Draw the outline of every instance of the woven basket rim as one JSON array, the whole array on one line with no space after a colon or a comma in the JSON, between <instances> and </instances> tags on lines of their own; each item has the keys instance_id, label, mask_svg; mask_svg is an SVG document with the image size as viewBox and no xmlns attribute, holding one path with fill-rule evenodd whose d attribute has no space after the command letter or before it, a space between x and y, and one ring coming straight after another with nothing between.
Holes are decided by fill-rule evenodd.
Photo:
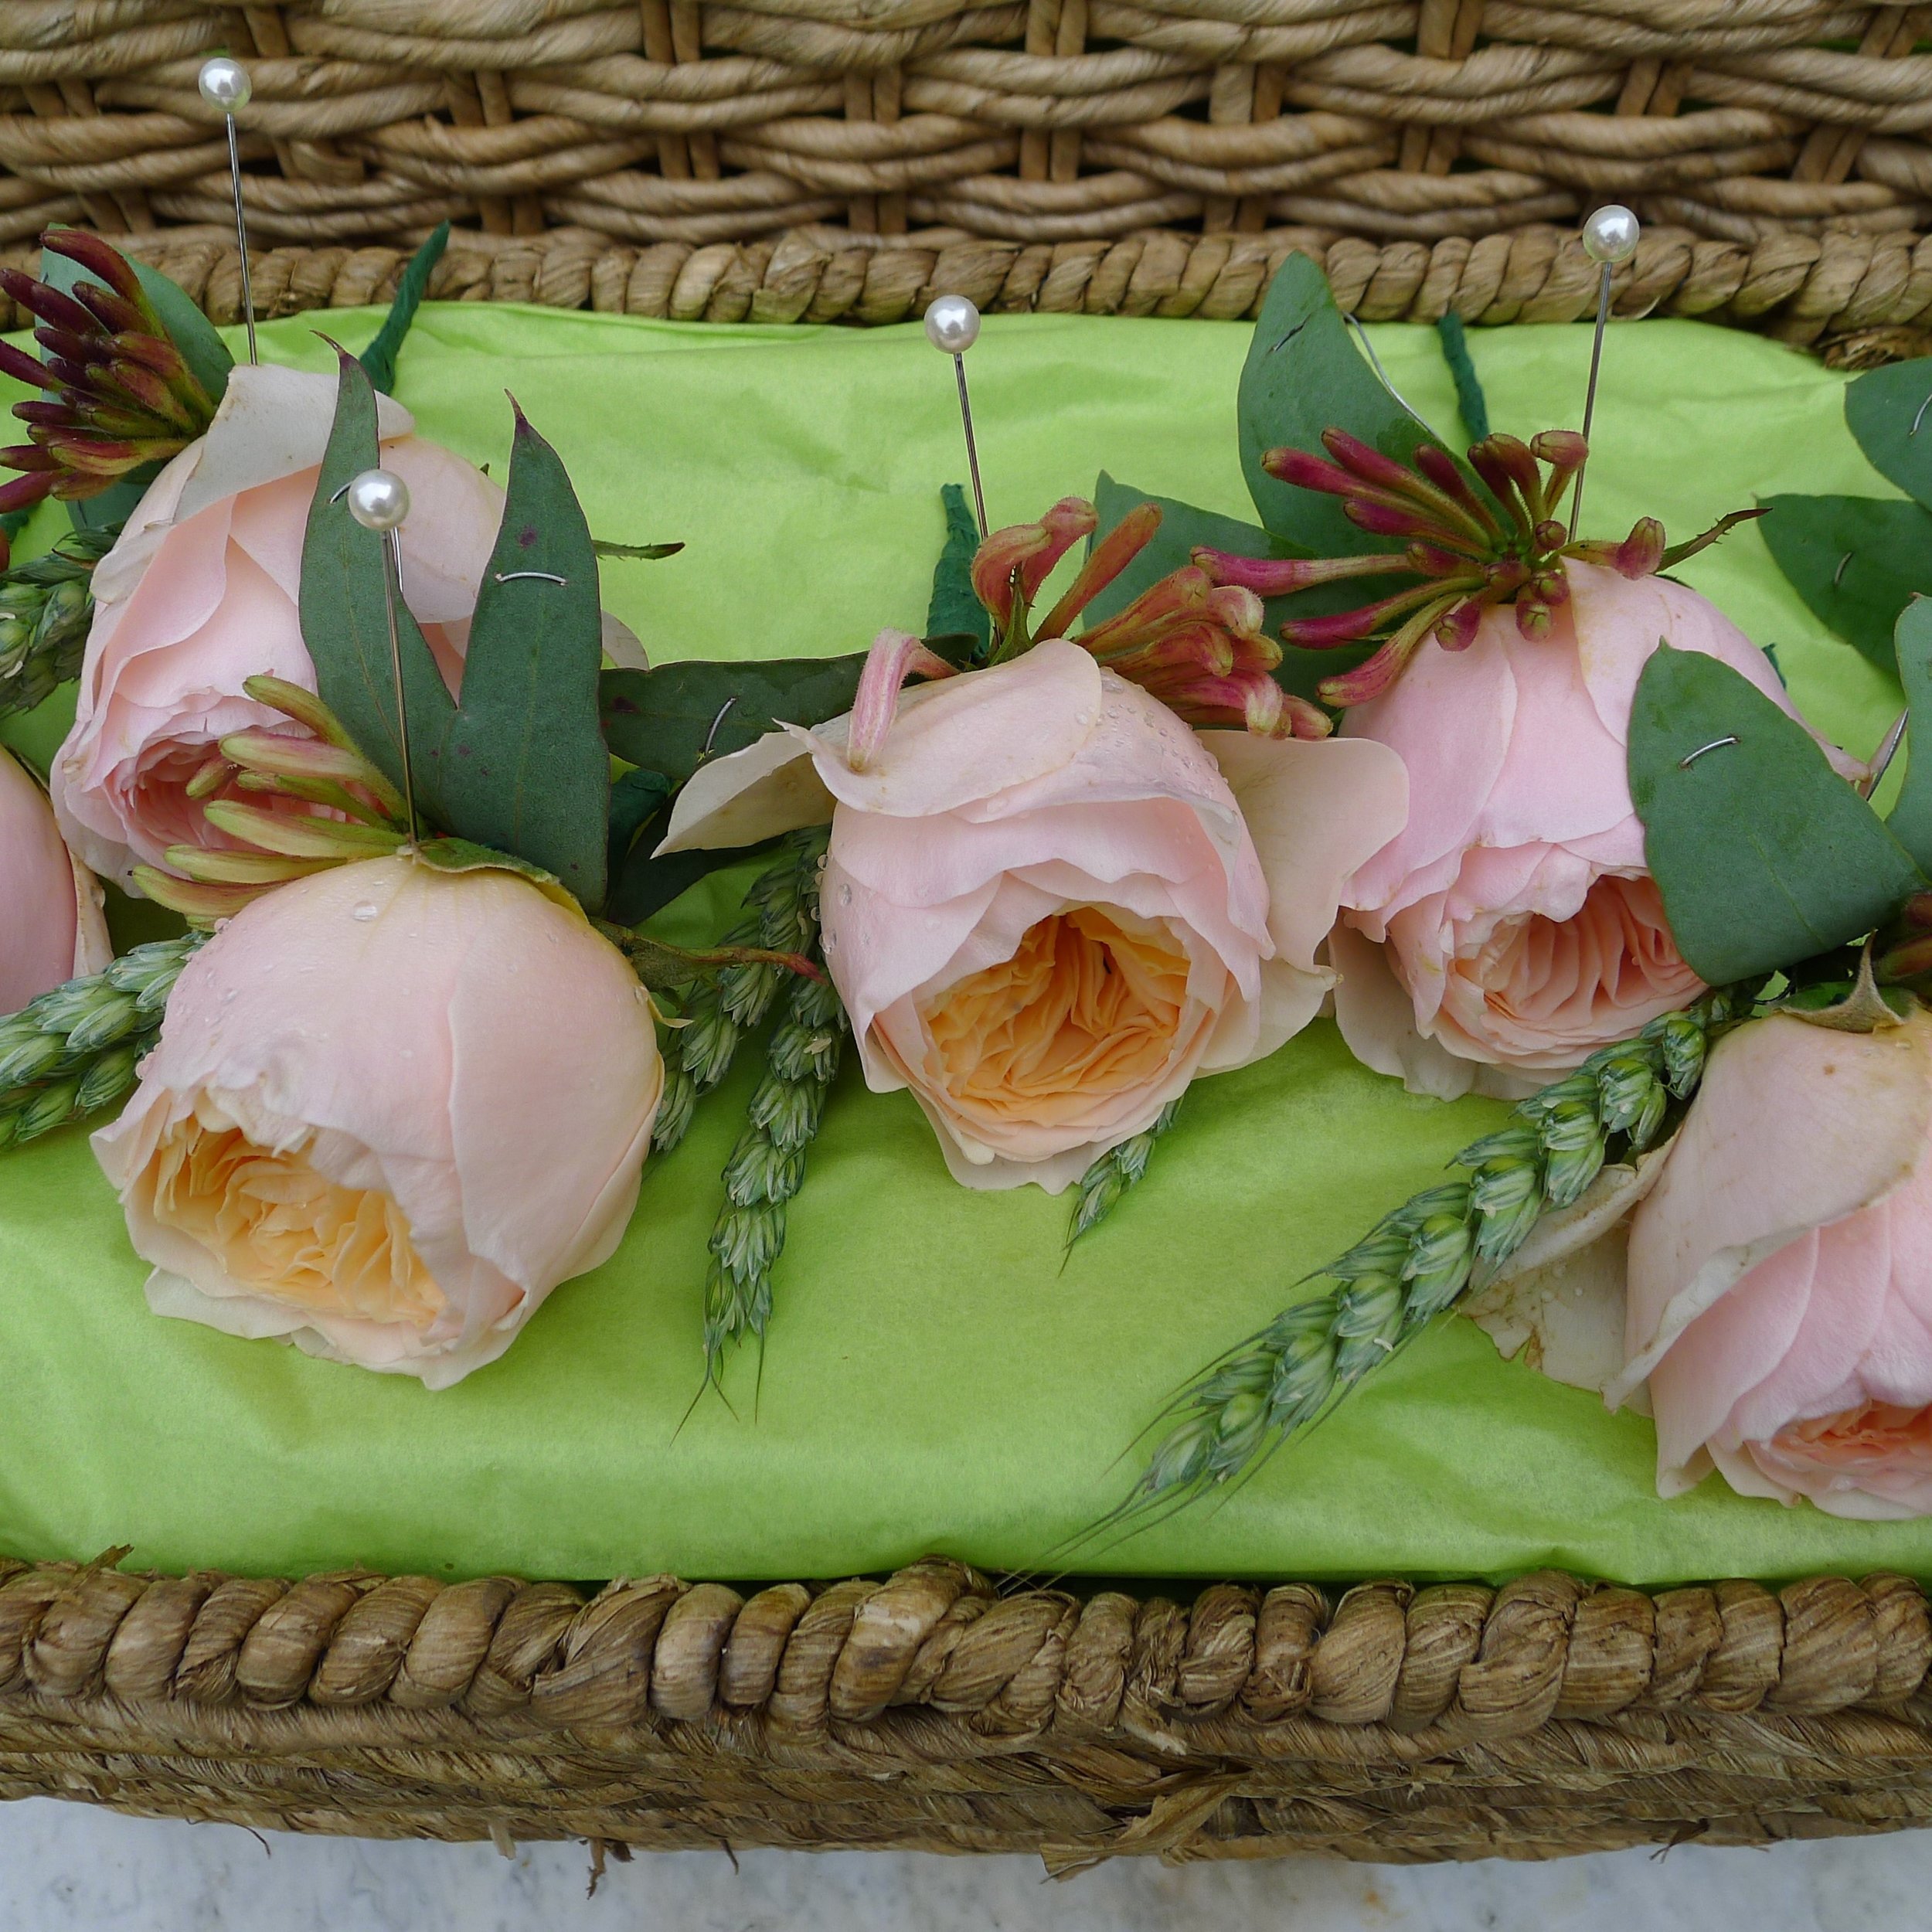
<instances>
[{"instance_id":1,"label":"woven basket rim","mask_svg":"<svg viewBox=\"0 0 1932 1932\"><path fill-rule=\"evenodd\" d=\"M1471 240L1381 243L1292 227L1237 236L1149 230L1121 238L1035 247L951 236L854 236L845 230L805 228L754 243L632 245L571 228L512 238L457 229L430 281L430 299L504 301L687 321L889 325L916 320L940 294L967 294L988 312L1253 320L1275 272L1292 252L1306 254L1325 270L1341 308L1363 321L1435 323L1451 315L1474 326L1582 321L1594 315L1598 281L1576 234L1539 223ZM1781 234L1747 244L1700 240L1685 230L1652 227L1613 281L1613 315L1623 320L1658 315L1756 328L1850 369L1932 352L1932 236ZM410 252L399 245L250 248L251 286L258 319L387 303ZM231 233L192 226L105 239L173 277L218 325L241 320L240 257ZM30 319L0 294L0 328L26 327ZM39 249L15 247L0 259L32 270Z\"/></svg>"}]
</instances>

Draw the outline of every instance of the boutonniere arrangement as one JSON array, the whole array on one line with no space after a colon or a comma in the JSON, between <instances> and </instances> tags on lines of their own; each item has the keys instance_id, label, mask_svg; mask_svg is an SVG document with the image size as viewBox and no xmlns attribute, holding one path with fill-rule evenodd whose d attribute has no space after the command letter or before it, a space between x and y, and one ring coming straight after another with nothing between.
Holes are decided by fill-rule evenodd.
<instances>
[{"instance_id":1,"label":"boutonniere arrangement","mask_svg":"<svg viewBox=\"0 0 1932 1932\"><path fill-rule=\"evenodd\" d=\"M1660 1494L1676 1495L1715 1470L1737 1491L1872 1518L1932 1509L1932 1265L1915 1236L1932 1167L1924 995L1932 994L1932 769L1913 769L1886 818L1869 801L1902 739L1932 733L1932 606L1906 604L1887 645L1906 709L1869 767L1824 742L1797 717L1772 663L1709 603L1658 573L1739 519L1673 551L1648 519L1617 545L1573 543L1556 516L1564 481L1586 454L1566 436L1478 444L1461 473L1363 373L1355 388L1318 391L1352 405L1351 427L1260 454L1250 469L1267 528L1217 532L1195 554L1216 578L1305 599L1283 617L1284 635L1317 649L1371 638L1372 654L1315 686L1347 708L1341 730L1393 746L1411 778L1408 824L1351 879L1331 945L1342 1029L1364 1062L1432 1093L1481 1090L1518 1100L1509 1124L1460 1154L1452 1176L1389 1213L1266 1326L1223 1355L1175 1399L1141 1482L1096 1531L1114 1535L1247 1474L1459 1301L1549 1371L1655 1413ZM1283 275L1261 321L1243 386L1243 425L1281 403L1270 357L1346 345L1312 278ZM1382 551L1319 557L1275 481L1327 492ZM1310 587L1406 569L1418 580L1366 609L1305 612ZM1923 402L1923 370L1886 389ZM1869 448L1903 427L1861 431ZM1498 556L1492 519L1516 548Z\"/></svg>"},{"instance_id":2,"label":"boutonniere arrangement","mask_svg":"<svg viewBox=\"0 0 1932 1932\"><path fill-rule=\"evenodd\" d=\"M600 610L600 563L675 549L594 539L559 455L519 413L503 486L424 439L385 391L436 244L412 270L376 348L328 378L230 362L185 298L91 237L53 235L41 282L9 274L45 352L5 365L43 390L0 502L68 501L74 535L0 579L0 701L18 709L77 679L76 723L46 778L0 760L0 1141L118 1107L94 1142L162 1311L444 1387L502 1354L549 1292L611 1255L632 1216L647 1156L672 1149L742 1052L764 1056L702 1270L706 1376L768 1325L787 1216L847 1050L867 1087L910 1092L959 1182L1071 1193L1070 1245L1141 1180L1193 1080L1269 1056L1328 1009L1362 1062L1425 1094L1507 1098L1510 1117L1183 1390L1111 1534L1244 1475L1459 1303L1560 1372L1655 1407L1667 1493L1716 1468L1736 1488L1859 1514L1917 1513L1932 1504L1931 1283L1915 1242L1932 1131L1932 775L1911 770L1886 818L1869 802L1880 773L1821 742L1796 715L1770 658L1670 570L1757 508L1674 546L1651 519L1608 541L1578 534L1568 514L1589 451L1572 431L1448 449L1370 372L1311 264L1291 257L1264 306L1238 399L1241 456L1260 521L1248 526L1101 481L1026 525L981 533L955 490L924 635L891 628L833 660L658 663ZM742 865L743 916L706 949L667 946L644 924L708 870ZM107 955L97 877L174 910L184 935ZM1907 714L1932 738L1932 622L1913 604L1896 624ZM1560 1318L1547 1281L1585 1253L1613 1311ZM375 472L400 525L362 516Z\"/></svg>"}]
</instances>

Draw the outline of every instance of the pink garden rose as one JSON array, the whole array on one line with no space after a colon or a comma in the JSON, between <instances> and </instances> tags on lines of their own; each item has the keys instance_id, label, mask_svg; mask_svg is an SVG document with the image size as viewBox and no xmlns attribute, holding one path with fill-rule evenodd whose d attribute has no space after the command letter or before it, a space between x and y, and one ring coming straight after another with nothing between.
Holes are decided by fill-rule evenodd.
<instances>
[{"instance_id":1,"label":"pink garden rose","mask_svg":"<svg viewBox=\"0 0 1932 1932\"><path fill-rule=\"evenodd\" d=\"M1333 977L1316 962L1345 875L1401 825L1405 789L1400 761L1381 746L1193 731L1160 702L1066 641L1046 641L1009 663L898 692L899 678L919 657L915 640L886 632L876 645L854 713L809 730L790 726L699 770L679 800L665 850L749 843L794 826L832 821L822 900L824 948L873 1090L909 1088L932 1123L951 1172L971 1186L1066 1188L1100 1155L1149 1127L1196 1074L1241 1066L1273 1052L1316 1015Z\"/></svg>"},{"instance_id":2,"label":"pink garden rose","mask_svg":"<svg viewBox=\"0 0 1932 1932\"><path fill-rule=\"evenodd\" d=\"M1658 1437L1658 1491L1667 1496L1687 1490L1715 1467L1735 1491L1792 1502L1804 1495L1830 1514L1877 1520L1932 1514L1932 1016L1917 1010L1906 1026L1865 1035L1829 1030L1785 1015L1747 1023L1720 1041L1660 1179L1636 1212L1629 1236L1625 1372L1607 1392L1614 1404L1647 1377Z\"/></svg>"},{"instance_id":3,"label":"pink garden rose","mask_svg":"<svg viewBox=\"0 0 1932 1932\"><path fill-rule=\"evenodd\" d=\"M160 867L168 845L223 843L185 790L223 736L255 726L298 732L287 719L243 695L247 678L267 672L313 691L316 678L300 631L298 597L305 524L336 406L336 379L268 366L235 368L212 428L163 469L93 577L97 607L82 671L76 721L51 774L54 805L67 839L95 871L126 885L138 861ZM409 412L378 396L382 461L410 486L413 509L401 534L404 594L447 679L457 679L476 594L502 515L502 492L464 458L414 435Z\"/></svg>"},{"instance_id":4,"label":"pink garden rose","mask_svg":"<svg viewBox=\"0 0 1932 1932\"><path fill-rule=\"evenodd\" d=\"M154 1310L245 1336L285 1336L310 1353L447 1386L501 1355L554 1286L601 1264L617 1247L633 1208L664 1079L652 1015L634 972L577 910L502 870L451 875L400 857L362 861L282 886L245 908L191 960L170 997L160 1040L123 1115L94 1138L100 1162L121 1198L134 1247L155 1267L147 1290Z\"/></svg>"},{"instance_id":5,"label":"pink garden rose","mask_svg":"<svg viewBox=\"0 0 1932 1932\"><path fill-rule=\"evenodd\" d=\"M60 836L46 797L29 775L4 748L0 748L0 1015L10 1014L73 976L101 971L112 959L97 884L72 857Z\"/></svg>"},{"instance_id":6,"label":"pink garden rose","mask_svg":"<svg viewBox=\"0 0 1932 1932\"><path fill-rule=\"evenodd\" d=\"M1638 675L1661 640L1723 661L1789 712L1792 708L1767 658L1709 601L1672 582L1570 560L1570 600L1556 606L1549 634L1533 642L1520 634L1513 609L1489 609L1463 651L1425 641L1391 689L1347 713L1345 734L1393 747L1409 770L1410 807L1406 826L1349 882L1331 955L1341 975L1335 1013L1350 1046L1366 1064L1444 1098L1471 1090L1519 1098L1697 995L1701 983L1679 955L1644 859L1644 829L1634 810L1625 770L1629 716Z\"/></svg>"}]
</instances>

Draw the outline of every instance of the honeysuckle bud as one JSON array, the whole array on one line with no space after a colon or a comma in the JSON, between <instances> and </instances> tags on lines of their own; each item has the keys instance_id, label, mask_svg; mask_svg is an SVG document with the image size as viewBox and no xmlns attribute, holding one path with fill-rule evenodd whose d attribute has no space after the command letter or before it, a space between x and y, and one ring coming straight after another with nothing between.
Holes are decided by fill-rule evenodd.
<instances>
[{"instance_id":1,"label":"honeysuckle bud","mask_svg":"<svg viewBox=\"0 0 1932 1932\"><path fill-rule=\"evenodd\" d=\"M954 675L954 668L928 649L920 638L904 631L889 628L880 631L872 645L861 674L851 714L846 749L847 765L855 772L865 771L883 745L896 716L901 689L909 677L940 678Z\"/></svg>"},{"instance_id":2,"label":"honeysuckle bud","mask_svg":"<svg viewBox=\"0 0 1932 1932\"><path fill-rule=\"evenodd\" d=\"M131 266L99 236L56 228L43 237L45 250L73 260L97 280L79 281L70 295L13 268L0 267L0 287L39 321L35 335L46 361L0 343L0 370L53 397L17 403L13 413L29 427L30 443L0 451L0 464L22 473L0 488L0 513L27 508L49 495L70 501L98 495L130 471L172 457L203 433L214 417L215 404L175 346Z\"/></svg>"},{"instance_id":3,"label":"honeysuckle bud","mask_svg":"<svg viewBox=\"0 0 1932 1932\"><path fill-rule=\"evenodd\" d=\"M1038 523L1006 527L987 535L975 555L970 573L975 594L1002 628L1012 616L1016 594L1022 604L1029 607L1046 577L1072 546L1090 535L1097 526L1097 513L1091 502L1071 496L1055 505Z\"/></svg>"}]
</instances>

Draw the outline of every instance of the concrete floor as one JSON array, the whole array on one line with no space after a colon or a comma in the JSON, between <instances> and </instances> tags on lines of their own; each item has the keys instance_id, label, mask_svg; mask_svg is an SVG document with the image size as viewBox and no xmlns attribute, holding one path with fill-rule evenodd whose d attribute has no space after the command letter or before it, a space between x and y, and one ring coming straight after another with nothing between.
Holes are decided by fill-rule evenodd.
<instances>
[{"instance_id":1,"label":"concrete floor","mask_svg":"<svg viewBox=\"0 0 1932 1932\"><path fill-rule=\"evenodd\" d=\"M1376 1867L1310 1861L1168 1868L1125 1860L1057 1885L1030 1858L948 1859L923 1855L744 1852L735 1869L721 1852L659 1853L609 1869L594 1899L586 1900L588 1857L581 1846L530 1845L506 1861L490 1848L303 1838L122 1818L87 1808L36 1799L0 1808L0 1926L11 1932L1893 1932L1927 1923L1932 1889L1932 1832L1783 1845L1767 1852L1680 1849L1661 1859L1639 1850L1529 1866L1498 1861L1461 1866Z\"/></svg>"}]
</instances>

